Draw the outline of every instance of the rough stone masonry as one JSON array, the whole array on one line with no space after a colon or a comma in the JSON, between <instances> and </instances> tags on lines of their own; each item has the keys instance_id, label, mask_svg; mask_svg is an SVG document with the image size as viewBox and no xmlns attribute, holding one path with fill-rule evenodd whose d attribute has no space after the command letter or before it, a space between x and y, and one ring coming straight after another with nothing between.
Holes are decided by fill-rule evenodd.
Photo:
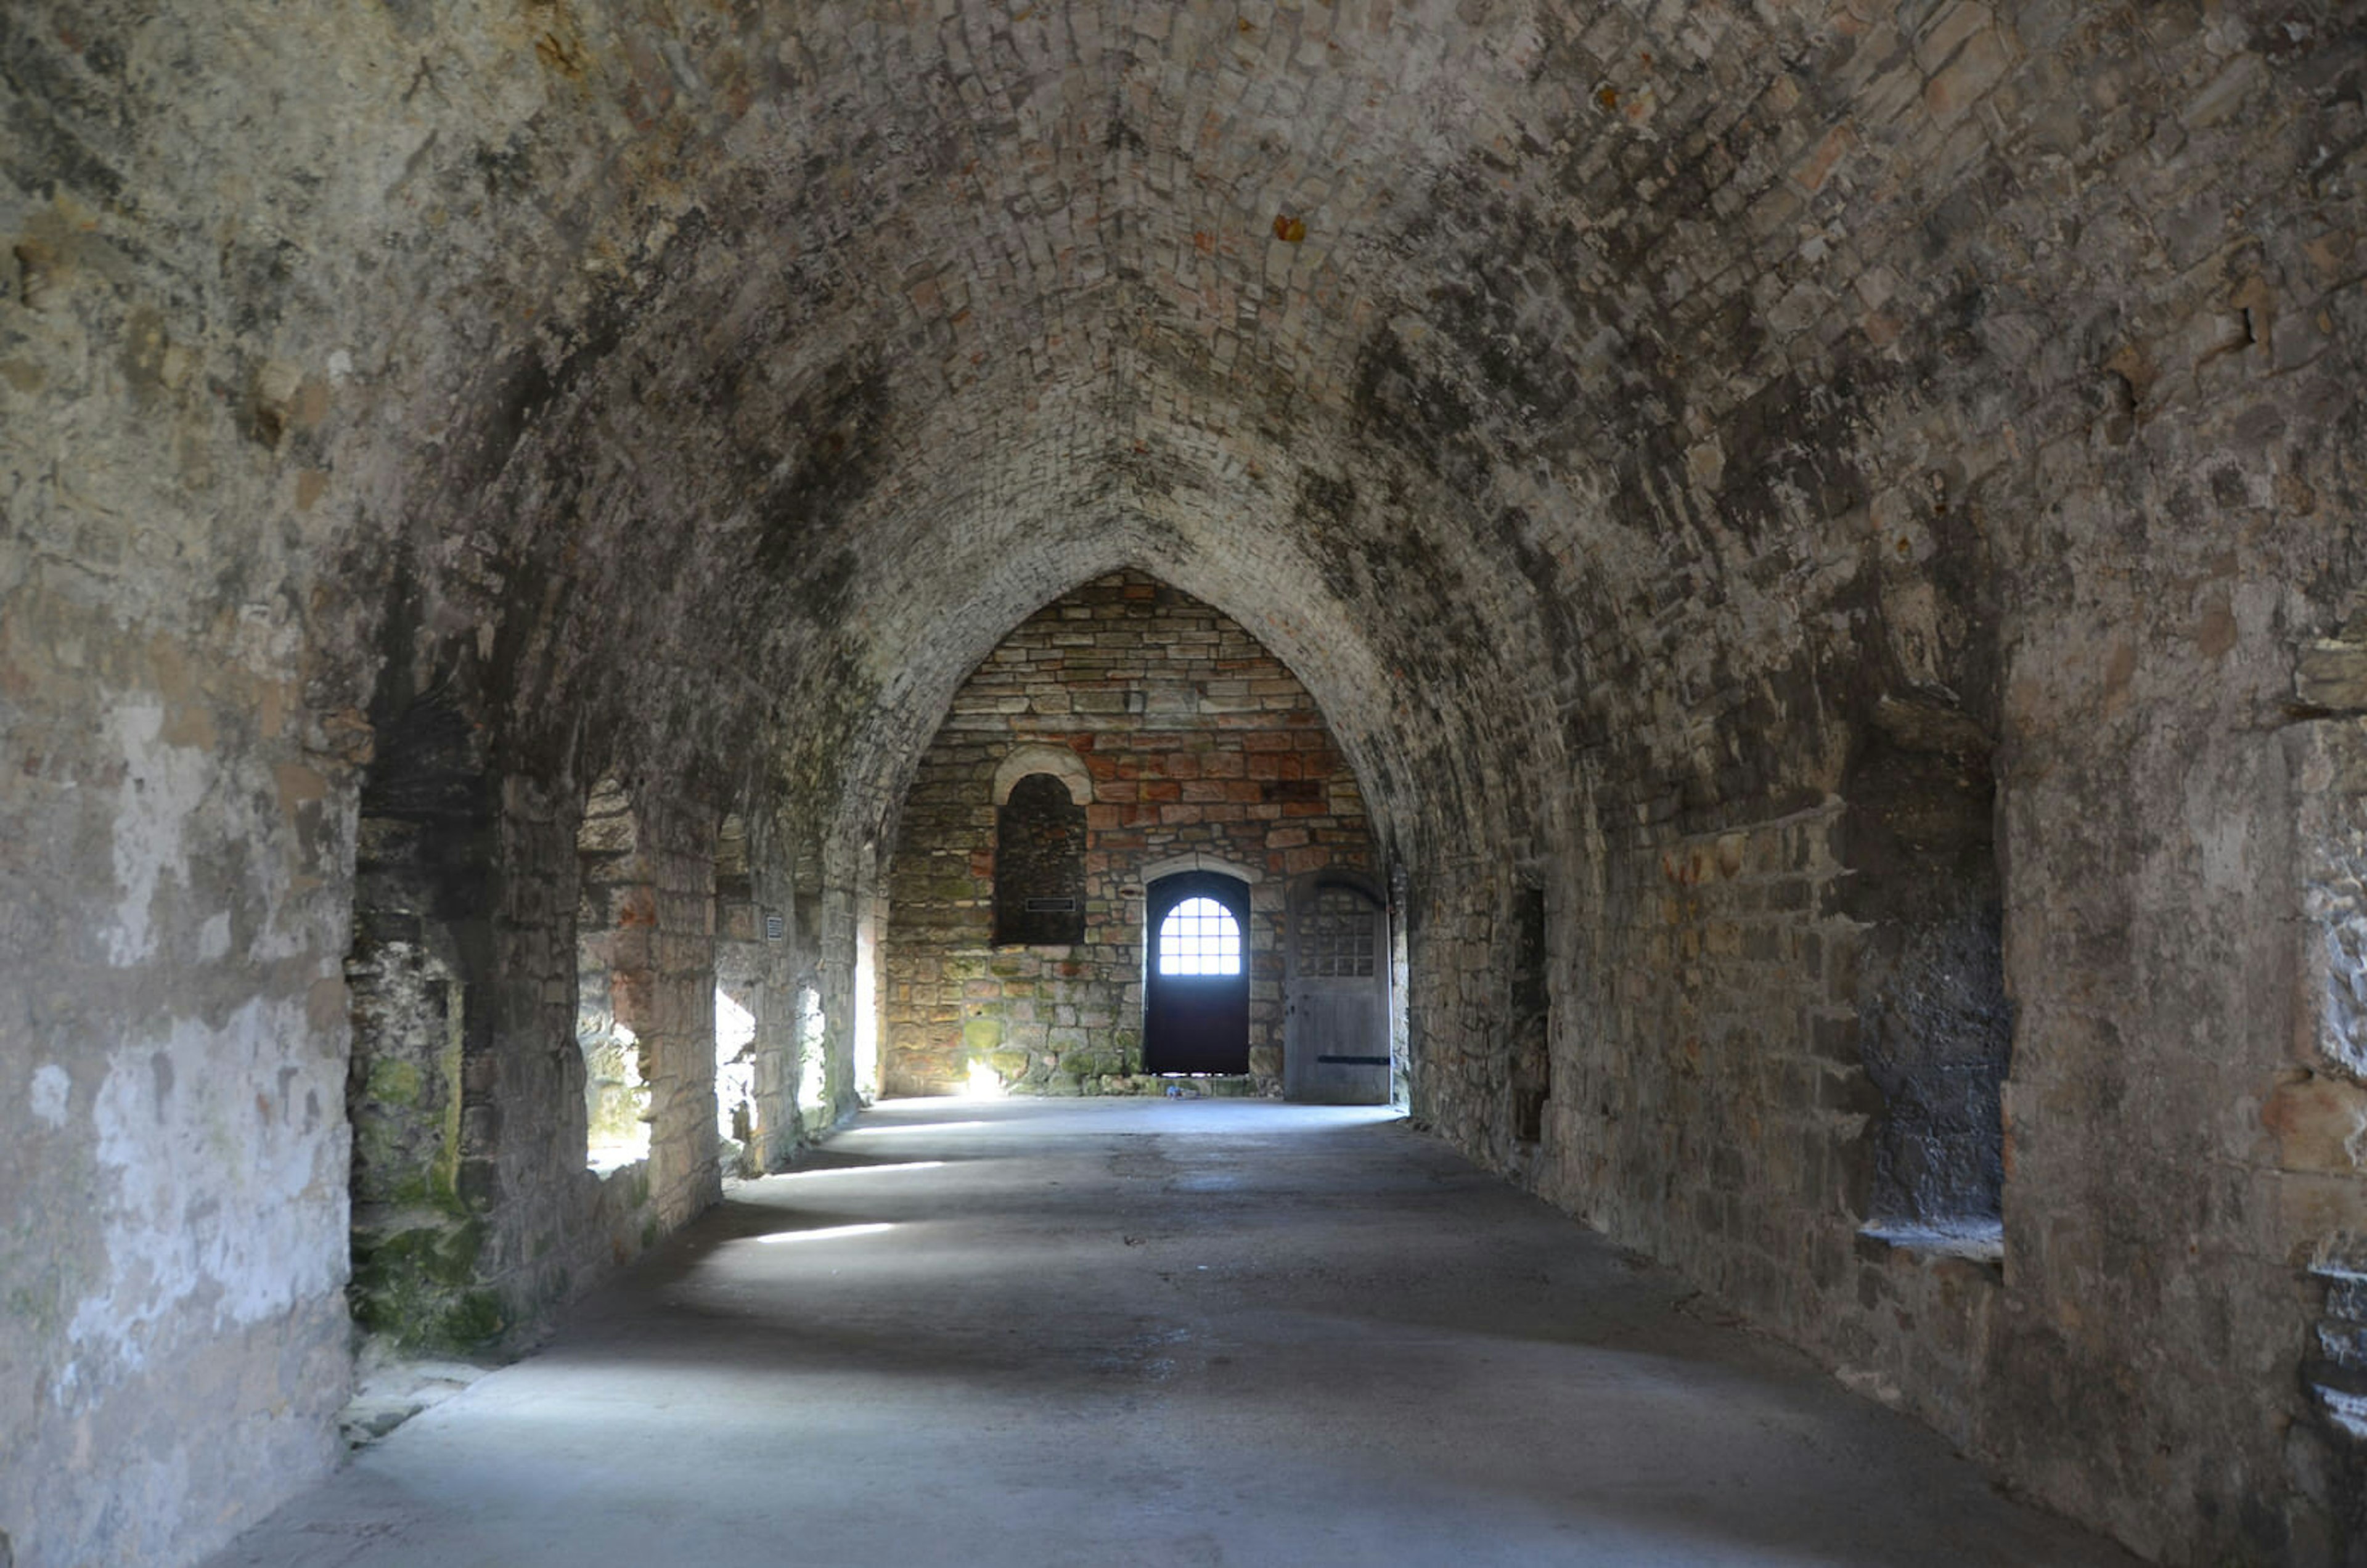
<instances>
[{"instance_id":1,"label":"rough stone masonry","mask_svg":"<svg viewBox=\"0 0 2367 1568\"><path fill-rule=\"evenodd\" d=\"M699 1210L719 1183L713 977L764 995L742 1105L762 1163L872 1089L900 812L958 689L1016 626L1085 582L1129 570L1218 611L1304 684L1350 774L1399 908L1410 1109L1439 1133L1943 1431L2013 1486L2169 1563L2358 1563L2367 1552L2367 602L2361 602L2367 17L2337 1L1359 0L883 4L17 0L0 19L0 1560L186 1563L332 1463L357 1320L499 1344ZM606 1177L589 1169L583 921L628 910L651 1152ZM627 801L640 866L587 899L583 825Z\"/></svg>"},{"instance_id":2,"label":"rough stone masonry","mask_svg":"<svg viewBox=\"0 0 2367 1568\"><path fill-rule=\"evenodd\" d=\"M889 923L884 962L887 1091L921 1094L967 1087L974 1066L995 1073L997 1083L1062 1093L1148 1089L1142 1036L1146 874L1192 863L1230 867L1251 883L1247 952L1251 1087L1280 1092L1285 1039L1281 926L1289 878L1332 870L1370 872L1372 849L1361 797L1308 691L1235 623L1138 573L1104 577L1067 594L1015 628L957 691L907 791L889 874ZM1076 846L1078 930L1020 942L998 927L997 885L1015 869L996 805L1012 777L1058 768L1087 796Z\"/></svg>"}]
</instances>

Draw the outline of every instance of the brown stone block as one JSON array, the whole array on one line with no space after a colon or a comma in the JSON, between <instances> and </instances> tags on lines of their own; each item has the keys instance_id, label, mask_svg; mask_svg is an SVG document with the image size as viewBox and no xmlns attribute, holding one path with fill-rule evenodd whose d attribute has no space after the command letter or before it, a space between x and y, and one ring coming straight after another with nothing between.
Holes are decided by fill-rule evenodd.
<instances>
[{"instance_id":1,"label":"brown stone block","mask_svg":"<svg viewBox=\"0 0 2367 1568\"><path fill-rule=\"evenodd\" d=\"M2315 1246L2329 1236L2367 1231L2367 1185L2352 1175L2298 1171L2276 1173L2278 1207L2282 1233L2296 1245Z\"/></svg>"},{"instance_id":2,"label":"brown stone block","mask_svg":"<svg viewBox=\"0 0 2367 1568\"><path fill-rule=\"evenodd\" d=\"M2299 652L2295 673L2295 690L2298 700L2312 706L2344 712L2367 711L2367 644L2327 639L2304 644Z\"/></svg>"},{"instance_id":3,"label":"brown stone block","mask_svg":"<svg viewBox=\"0 0 2367 1568\"><path fill-rule=\"evenodd\" d=\"M2261 1110L2261 1122L2276 1142L2280 1164L2289 1170L2355 1174L2362 1168L2362 1155L2367 1155L2367 1089L2303 1068L2290 1071L2269 1095Z\"/></svg>"},{"instance_id":4,"label":"brown stone block","mask_svg":"<svg viewBox=\"0 0 2367 1568\"><path fill-rule=\"evenodd\" d=\"M648 1027L654 1012L656 976L647 970L617 971L610 976L609 993L611 1010L619 1021L638 1031Z\"/></svg>"},{"instance_id":5,"label":"brown stone block","mask_svg":"<svg viewBox=\"0 0 2367 1568\"><path fill-rule=\"evenodd\" d=\"M652 932L648 927L613 931L600 939L597 952L607 967L617 973L646 970L652 965Z\"/></svg>"},{"instance_id":6,"label":"brown stone block","mask_svg":"<svg viewBox=\"0 0 2367 1568\"><path fill-rule=\"evenodd\" d=\"M1999 82L2013 62L2012 51L2001 34L1993 28L1985 28L1967 38L1953 61L1931 79L1922 92L1925 109L1936 118L1945 120L1964 112Z\"/></svg>"}]
</instances>

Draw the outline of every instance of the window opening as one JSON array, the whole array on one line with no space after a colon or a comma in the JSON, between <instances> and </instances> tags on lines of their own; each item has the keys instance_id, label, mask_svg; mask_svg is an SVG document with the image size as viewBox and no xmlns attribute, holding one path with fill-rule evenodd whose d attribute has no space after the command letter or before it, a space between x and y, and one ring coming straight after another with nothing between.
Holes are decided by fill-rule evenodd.
<instances>
[{"instance_id":1,"label":"window opening","mask_svg":"<svg viewBox=\"0 0 2367 1568\"><path fill-rule=\"evenodd\" d=\"M810 1128L818 1128L828 1123L827 1088L827 1060L825 1049L825 1017L819 990L810 985L799 987L796 999L797 1042L799 1074L797 1094L799 1112Z\"/></svg>"},{"instance_id":2,"label":"window opening","mask_svg":"<svg viewBox=\"0 0 2367 1568\"><path fill-rule=\"evenodd\" d=\"M1233 976L1241 973L1241 941L1240 926L1229 912L1210 897L1192 897L1177 905L1164 919L1160 931L1159 966L1161 975L1196 976Z\"/></svg>"},{"instance_id":3,"label":"window opening","mask_svg":"<svg viewBox=\"0 0 2367 1568\"><path fill-rule=\"evenodd\" d=\"M756 1093L754 1045L758 1031L756 1016L719 984L714 992L718 1120L719 1136L743 1146L753 1139Z\"/></svg>"}]
</instances>

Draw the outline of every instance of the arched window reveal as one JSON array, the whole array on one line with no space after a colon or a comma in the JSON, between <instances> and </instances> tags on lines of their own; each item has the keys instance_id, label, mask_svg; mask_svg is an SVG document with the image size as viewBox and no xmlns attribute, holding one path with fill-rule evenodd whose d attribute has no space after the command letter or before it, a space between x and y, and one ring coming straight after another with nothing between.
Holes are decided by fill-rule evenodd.
<instances>
[{"instance_id":1,"label":"arched window reveal","mask_svg":"<svg viewBox=\"0 0 2367 1568\"><path fill-rule=\"evenodd\" d=\"M1022 778L998 810L994 874L994 941L999 944L1072 944L1084 940L1084 874L1085 812L1063 779L1040 772Z\"/></svg>"}]
</instances>

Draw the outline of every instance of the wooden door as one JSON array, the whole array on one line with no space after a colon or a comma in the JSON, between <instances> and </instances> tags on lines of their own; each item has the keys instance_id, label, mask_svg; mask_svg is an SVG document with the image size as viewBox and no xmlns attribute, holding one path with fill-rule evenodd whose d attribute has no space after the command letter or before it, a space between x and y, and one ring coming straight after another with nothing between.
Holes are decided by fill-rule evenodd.
<instances>
[{"instance_id":1,"label":"wooden door","mask_svg":"<svg viewBox=\"0 0 2367 1568\"><path fill-rule=\"evenodd\" d=\"M1390 1101L1387 920L1386 904L1362 876L1329 871L1302 879L1291 890L1285 946L1285 1092L1294 1100L1338 1104L1385 1104Z\"/></svg>"}]
</instances>

